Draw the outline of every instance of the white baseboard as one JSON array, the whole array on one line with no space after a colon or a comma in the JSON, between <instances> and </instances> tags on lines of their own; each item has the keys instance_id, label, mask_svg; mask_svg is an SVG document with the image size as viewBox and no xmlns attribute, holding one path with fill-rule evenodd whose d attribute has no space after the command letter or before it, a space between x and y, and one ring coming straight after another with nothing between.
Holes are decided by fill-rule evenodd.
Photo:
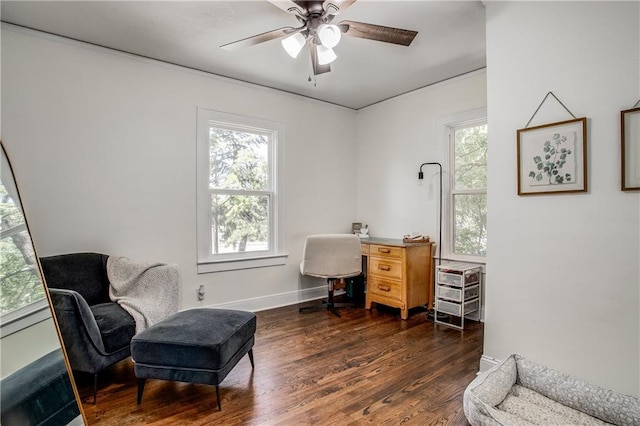
<instances>
[{"instance_id":1,"label":"white baseboard","mask_svg":"<svg viewBox=\"0 0 640 426\"><path fill-rule=\"evenodd\" d=\"M480 372L483 372L487 370L500 363L502 361L483 354L481 357L480 362Z\"/></svg>"},{"instance_id":2,"label":"white baseboard","mask_svg":"<svg viewBox=\"0 0 640 426\"><path fill-rule=\"evenodd\" d=\"M223 303L205 306L201 307L210 308L235 309L254 312L281 307L323 298L327 296L327 285L283 293Z\"/></svg>"}]
</instances>

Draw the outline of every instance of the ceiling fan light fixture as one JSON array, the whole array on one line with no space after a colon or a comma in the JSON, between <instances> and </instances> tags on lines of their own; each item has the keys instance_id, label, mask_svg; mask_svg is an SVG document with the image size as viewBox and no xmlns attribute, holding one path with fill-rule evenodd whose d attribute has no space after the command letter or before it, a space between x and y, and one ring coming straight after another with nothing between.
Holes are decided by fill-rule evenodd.
<instances>
[{"instance_id":1,"label":"ceiling fan light fixture","mask_svg":"<svg viewBox=\"0 0 640 426\"><path fill-rule=\"evenodd\" d=\"M293 58L295 59L298 55L304 46L306 42L305 37L300 33L296 33L282 40L281 43L286 52Z\"/></svg>"},{"instance_id":2,"label":"ceiling fan light fixture","mask_svg":"<svg viewBox=\"0 0 640 426\"><path fill-rule=\"evenodd\" d=\"M341 33L340 29L337 25L329 24L322 24L318 27L317 32L318 37L322 45L327 48L331 48L336 47L339 42L341 38Z\"/></svg>"},{"instance_id":3,"label":"ceiling fan light fixture","mask_svg":"<svg viewBox=\"0 0 640 426\"><path fill-rule=\"evenodd\" d=\"M337 56L333 49L329 48L319 45L317 48L318 64L325 65L329 64L337 59Z\"/></svg>"}]
</instances>

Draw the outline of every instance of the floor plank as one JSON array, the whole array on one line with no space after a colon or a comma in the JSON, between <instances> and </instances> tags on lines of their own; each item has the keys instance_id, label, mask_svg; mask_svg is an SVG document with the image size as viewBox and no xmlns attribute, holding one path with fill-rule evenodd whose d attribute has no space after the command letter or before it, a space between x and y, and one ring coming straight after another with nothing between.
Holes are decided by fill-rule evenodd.
<instances>
[{"instance_id":1,"label":"floor plank","mask_svg":"<svg viewBox=\"0 0 640 426\"><path fill-rule=\"evenodd\" d=\"M136 405L137 384L130 359L121 362L100 374L97 404L92 404L92 381L86 377L77 377L80 394L84 397L83 408L89 424L106 426L191 424L196 425L222 424L229 425L349 425L364 424L387 425L467 425L462 408L462 394L468 383L475 377L482 352L483 328L482 323L470 322L463 332L429 322L424 312L414 310L408 321L399 320L399 310L381 307L369 311L358 308L341 309L342 319L326 311L298 313L297 305L259 312L254 353L256 368L252 370L248 357L244 357L221 384L222 412L217 411L214 387L148 379L142 405Z\"/></svg>"}]
</instances>

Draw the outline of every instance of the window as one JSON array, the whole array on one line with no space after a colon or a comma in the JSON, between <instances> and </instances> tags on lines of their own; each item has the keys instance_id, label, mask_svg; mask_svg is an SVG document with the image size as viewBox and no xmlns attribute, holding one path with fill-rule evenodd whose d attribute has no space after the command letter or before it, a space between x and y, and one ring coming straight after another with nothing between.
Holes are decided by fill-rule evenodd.
<instances>
[{"instance_id":1,"label":"window","mask_svg":"<svg viewBox=\"0 0 640 426\"><path fill-rule=\"evenodd\" d=\"M279 152L283 143L282 126L277 123L203 109L198 109L198 272L208 272L283 264L282 239L278 234L281 193L278 189Z\"/></svg>"},{"instance_id":2,"label":"window","mask_svg":"<svg viewBox=\"0 0 640 426\"><path fill-rule=\"evenodd\" d=\"M486 118L447 125L448 161L449 171L447 209L447 250L450 257L458 259L478 260L486 254L487 233L486 228L487 194L487 125Z\"/></svg>"},{"instance_id":3,"label":"window","mask_svg":"<svg viewBox=\"0 0 640 426\"><path fill-rule=\"evenodd\" d=\"M48 306L46 302L43 284L40 279L37 263L32 243L20 205L14 201L15 188L12 180L4 172L10 170L3 162L3 175L0 184L0 292L0 321L2 325L1 335L4 336L43 319L49 313L44 311Z\"/></svg>"}]
</instances>

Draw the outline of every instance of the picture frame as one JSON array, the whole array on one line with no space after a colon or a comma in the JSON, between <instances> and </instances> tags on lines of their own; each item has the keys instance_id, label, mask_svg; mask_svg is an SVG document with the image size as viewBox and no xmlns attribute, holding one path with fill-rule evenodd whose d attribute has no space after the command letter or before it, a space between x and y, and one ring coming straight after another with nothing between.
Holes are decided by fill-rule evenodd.
<instances>
[{"instance_id":1,"label":"picture frame","mask_svg":"<svg viewBox=\"0 0 640 426\"><path fill-rule=\"evenodd\" d=\"M579 118L532 127L517 129L517 154L518 196L587 192L587 117Z\"/></svg>"},{"instance_id":2,"label":"picture frame","mask_svg":"<svg viewBox=\"0 0 640 426\"><path fill-rule=\"evenodd\" d=\"M360 234L360 231L362 227L362 223L360 222L353 222L352 225L352 234Z\"/></svg>"},{"instance_id":3,"label":"picture frame","mask_svg":"<svg viewBox=\"0 0 640 426\"><path fill-rule=\"evenodd\" d=\"M640 190L640 107L627 110L621 111L621 191L636 191Z\"/></svg>"}]
</instances>

